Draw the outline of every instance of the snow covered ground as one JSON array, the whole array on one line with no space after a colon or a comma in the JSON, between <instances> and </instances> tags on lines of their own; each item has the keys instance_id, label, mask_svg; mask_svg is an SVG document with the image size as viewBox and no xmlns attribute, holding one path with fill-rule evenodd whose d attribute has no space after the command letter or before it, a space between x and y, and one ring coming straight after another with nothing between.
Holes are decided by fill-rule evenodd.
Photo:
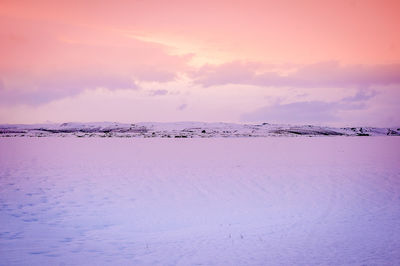
<instances>
[{"instance_id":1,"label":"snow covered ground","mask_svg":"<svg viewBox=\"0 0 400 266\"><path fill-rule=\"evenodd\" d=\"M47 137L51 136L64 137L136 137L147 138L151 137L172 138L198 138L227 137L258 137L281 136L400 136L400 127L387 128L365 127L349 127L339 128L309 125L285 125L264 123L260 124L210 123L198 122L181 122L163 123L145 122L132 124L128 124L111 122L92 122L90 123L73 123L51 124L34 124L30 125L8 124L0 125L0 137Z\"/></svg>"},{"instance_id":2,"label":"snow covered ground","mask_svg":"<svg viewBox=\"0 0 400 266\"><path fill-rule=\"evenodd\" d=\"M195 138L191 139L129 138L0 138L0 265L400 265L400 138L393 137L355 138L338 137L320 138L282 138Z\"/></svg>"}]
</instances>

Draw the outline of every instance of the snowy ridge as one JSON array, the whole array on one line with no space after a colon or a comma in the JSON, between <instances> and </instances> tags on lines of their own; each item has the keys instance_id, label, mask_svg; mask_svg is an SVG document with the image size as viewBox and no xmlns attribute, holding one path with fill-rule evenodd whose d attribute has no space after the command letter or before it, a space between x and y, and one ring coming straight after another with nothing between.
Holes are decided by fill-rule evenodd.
<instances>
[{"instance_id":1,"label":"snowy ridge","mask_svg":"<svg viewBox=\"0 0 400 266\"><path fill-rule=\"evenodd\" d=\"M400 128L353 127L338 128L307 125L284 125L263 123L259 124L214 123L198 122L184 122L164 123L144 122L131 124L112 122L92 122L90 123L73 123L51 124L34 124L30 125L18 124L8 124L0 125L0 137L40 137L57 136L64 137L68 136L85 137L142 137L187 138L200 137L204 138L217 137L257 137L280 136L400 136Z\"/></svg>"}]
</instances>

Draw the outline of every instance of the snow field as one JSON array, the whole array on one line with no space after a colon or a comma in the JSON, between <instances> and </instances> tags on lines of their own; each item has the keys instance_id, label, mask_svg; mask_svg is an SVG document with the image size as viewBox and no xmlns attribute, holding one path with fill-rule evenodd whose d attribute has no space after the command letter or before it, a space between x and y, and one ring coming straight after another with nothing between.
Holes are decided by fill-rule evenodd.
<instances>
[{"instance_id":1,"label":"snow field","mask_svg":"<svg viewBox=\"0 0 400 266\"><path fill-rule=\"evenodd\" d=\"M353 138L338 137L322 138L281 138L201 139L152 139L9 138L0 139L0 265L395 265L400 264L400 139L395 137Z\"/></svg>"}]
</instances>

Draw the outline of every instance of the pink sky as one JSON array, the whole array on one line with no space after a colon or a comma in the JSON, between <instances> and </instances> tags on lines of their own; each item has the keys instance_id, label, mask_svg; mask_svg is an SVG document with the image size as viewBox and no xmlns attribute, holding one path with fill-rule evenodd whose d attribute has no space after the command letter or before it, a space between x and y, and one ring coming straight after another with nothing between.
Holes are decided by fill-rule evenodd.
<instances>
[{"instance_id":1,"label":"pink sky","mask_svg":"<svg viewBox=\"0 0 400 266\"><path fill-rule=\"evenodd\" d=\"M150 121L208 121L298 123L342 125L400 126L400 33L400 1L395 1L149 1L14 1L3 1L0 6L0 123L26 123L78 121L112 121L127 122Z\"/></svg>"}]
</instances>

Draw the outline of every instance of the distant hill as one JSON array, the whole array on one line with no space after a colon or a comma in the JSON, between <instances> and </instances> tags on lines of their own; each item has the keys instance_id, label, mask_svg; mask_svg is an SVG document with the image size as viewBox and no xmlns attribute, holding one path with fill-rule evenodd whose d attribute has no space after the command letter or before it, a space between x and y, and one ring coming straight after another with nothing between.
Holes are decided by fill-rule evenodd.
<instances>
[{"instance_id":1,"label":"distant hill","mask_svg":"<svg viewBox=\"0 0 400 266\"><path fill-rule=\"evenodd\" d=\"M92 122L90 123L73 123L51 124L34 124L30 125L18 124L8 124L0 125L0 137L48 137L52 136L65 137L71 136L80 137L143 137L184 138L203 137L207 138L214 137L259 137L282 136L400 136L400 128L353 127L346 127L342 128L315 126L311 125L284 125L263 123L259 124L210 123L200 122L188 122L158 123L146 122L130 124L110 122Z\"/></svg>"}]
</instances>

